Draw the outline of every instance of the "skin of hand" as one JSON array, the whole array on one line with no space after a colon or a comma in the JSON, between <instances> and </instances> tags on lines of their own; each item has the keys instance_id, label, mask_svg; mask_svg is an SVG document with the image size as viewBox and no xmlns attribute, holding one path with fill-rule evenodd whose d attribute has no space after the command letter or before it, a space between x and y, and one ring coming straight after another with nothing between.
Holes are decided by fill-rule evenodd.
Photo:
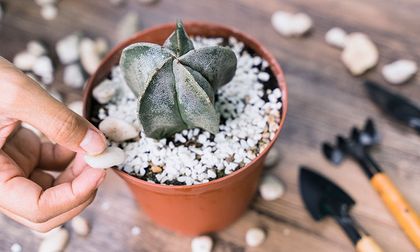
<instances>
[{"instance_id":1,"label":"skin of hand","mask_svg":"<svg viewBox=\"0 0 420 252\"><path fill-rule=\"evenodd\" d=\"M92 202L98 187L105 178L105 171L91 168L83 160L83 154L88 153L94 155L102 152L106 147L106 141L104 135L85 119L73 112L64 105L53 98L37 83L0 56L0 212L36 231L45 232L62 224L77 215ZM20 122L26 122L38 129L55 144L48 142L43 142L31 131L20 126ZM44 171L56 171L61 172L56 178Z\"/></svg>"}]
</instances>

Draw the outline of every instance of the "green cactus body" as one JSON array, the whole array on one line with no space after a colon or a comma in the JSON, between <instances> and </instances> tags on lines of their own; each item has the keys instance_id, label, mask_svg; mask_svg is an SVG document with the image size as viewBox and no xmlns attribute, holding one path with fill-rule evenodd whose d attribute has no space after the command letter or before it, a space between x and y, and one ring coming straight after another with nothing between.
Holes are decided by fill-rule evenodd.
<instances>
[{"instance_id":1,"label":"green cactus body","mask_svg":"<svg viewBox=\"0 0 420 252\"><path fill-rule=\"evenodd\" d=\"M120 64L125 80L138 99L138 115L147 136L158 139L170 136L185 129L197 127L217 134L219 127L219 116L214 107L215 94L218 88L227 83L233 78L236 70L237 60L233 51L226 47L216 46L195 49L192 42L185 31L182 22L178 21L175 30L162 46L149 43L135 43L124 49L120 60Z\"/></svg>"}]
</instances>

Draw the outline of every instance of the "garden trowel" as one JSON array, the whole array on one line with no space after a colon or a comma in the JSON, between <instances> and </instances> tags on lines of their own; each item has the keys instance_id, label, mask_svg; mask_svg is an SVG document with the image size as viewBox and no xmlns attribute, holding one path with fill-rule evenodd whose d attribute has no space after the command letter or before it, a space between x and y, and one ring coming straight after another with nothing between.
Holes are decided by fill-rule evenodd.
<instances>
[{"instance_id":1,"label":"garden trowel","mask_svg":"<svg viewBox=\"0 0 420 252\"><path fill-rule=\"evenodd\" d=\"M358 163L369 179L372 186L378 193L384 203L405 233L420 252L420 218L413 207L409 203L379 165L373 158L370 153L370 149L379 143L380 138L378 132L372 119L368 119L363 128L353 127L348 137L340 135L336 137L336 144L323 143L322 150L325 157L334 164L338 165L343 161L345 157L349 157Z\"/></svg>"},{"instance_id":2,"label":"garden trowel","mask_svg":"<svg viewBox=\"0 0 420 252\"><path fill-rule=\"evenodd\" d=\"M354 220L349 213L355 202L349 195L335 184L323 176L306 167L300 167L299 181L300 191L304 203L312 218L318 221L322 220L325 217L332 217L340 226L352 242L354 245L357 252L381 252L382 250L378 245Z\"/></svg>"}]
</instances>

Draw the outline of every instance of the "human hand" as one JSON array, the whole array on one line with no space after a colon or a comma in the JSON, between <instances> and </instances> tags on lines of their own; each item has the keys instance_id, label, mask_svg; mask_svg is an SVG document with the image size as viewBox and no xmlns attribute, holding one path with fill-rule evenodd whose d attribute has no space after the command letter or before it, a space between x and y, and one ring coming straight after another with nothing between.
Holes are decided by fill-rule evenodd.
<instances>
[{"instance_id":1,"label":"human hand","mask_svg":"<svg viewBox=\"0 0 420 252\"><path fill-rule=\"evenodd\" d=\"M37 231L45 232L63 223L77 215L92 202L98 187L105 177L105 171L91 168L83 161L82 153L96 154L100 153L107 147L104 135L87 121L50 96L45 90L6 60L0 56L0 203L0 211L11 218ZM52 141L56 143L41 143L40 139L31 131L20 127L20 121L26 122L38 129ZM56 171L63 171L59 176L55 178L43 170ZM75 152L78 153L75 159Z\"/></svg>"}]
</instances>

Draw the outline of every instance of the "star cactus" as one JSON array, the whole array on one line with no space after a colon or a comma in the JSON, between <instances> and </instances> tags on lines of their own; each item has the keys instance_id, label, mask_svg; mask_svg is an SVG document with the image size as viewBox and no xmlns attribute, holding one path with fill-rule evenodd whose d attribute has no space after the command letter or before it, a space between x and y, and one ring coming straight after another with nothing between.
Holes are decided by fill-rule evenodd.
<instances>
[{"instance_id":1,"label":"star cactus","mask_svg":"<svg viewBox=\"0 0 420 252\"><path fill-rule=\"evenodd\" d=\"M124 49L120 60L120 64L125 80L138 99L138 115L146 135L153 138L158 139L170 136L185 129L197 127L213 133L218 133L220 117L214 106L215 94L218 88L227 83L233 78L236 70L237 60L233 51L227 47L213 46L195 49L184 28L182 22L178 21L175 30L164 43L163 46L150 43L135 43Z\"/></svg>"}]
</instances>

